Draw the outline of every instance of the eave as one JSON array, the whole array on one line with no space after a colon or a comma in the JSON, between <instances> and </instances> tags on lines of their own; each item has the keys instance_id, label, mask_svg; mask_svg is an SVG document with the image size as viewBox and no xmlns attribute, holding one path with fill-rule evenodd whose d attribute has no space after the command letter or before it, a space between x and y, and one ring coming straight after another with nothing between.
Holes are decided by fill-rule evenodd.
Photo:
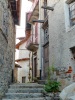
<instances>
[{"instance_id":1,"label":"eave","mask_svg":"<svg viewBox=\"0 0 75 100\"><path fill-rule=\"evenodd\" d=\"M73 2L75 0L66 0L66 3L69 4Z\"/></svg>"},{"instance_id":2,"label":"eave","mask_svg":"<svg viewBox=\"0 0 75 100\"><path fill-rule=\"evenodd\" d=\"M18 43L16 44L15 48L18 49L19 49L19 46L26 42L30 36L30 34L26 34L28 35L22 40Z\"/></svg>"},{"instance_id":3,"label":"eave","mask_svg":"<svg viewBox=\"0 0 75 100\"><path fill-rule=\"evenodd\" d=\"M30 60L30 58L23 58L15 60L16 62L25 61Z\"/></svg>"},{"instance_id":4,"label":"eave","mask_svg":"<svg viewBox=\"0 0 75 100\"><path fill-rule=\"evenodd\" d=\"M15 67L18 68L22 68L19 64L15 63Z\"/></svg>"},{"instance_id":5,"label":"eave","mask_svg":"<svg viewBox=\"0 0 75 100\"><path fill-rule=\"evenodd\" d=\"M19 24L19 20L20 10L20 0L16 1L17 0L8 0L8 8L10 9L14 22L14 24Z\"/></svg>"}]
</instances>

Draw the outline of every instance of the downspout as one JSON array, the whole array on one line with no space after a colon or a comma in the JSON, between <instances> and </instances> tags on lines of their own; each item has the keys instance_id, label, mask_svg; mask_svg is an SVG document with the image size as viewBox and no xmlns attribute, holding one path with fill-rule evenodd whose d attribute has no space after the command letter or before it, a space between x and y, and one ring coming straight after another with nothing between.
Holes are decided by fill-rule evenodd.
<instances>
[{"instance_id":1,"label":"downspout","mask_svg":"<svg viewBox=\"0 0 75 100\"><path fill-rule=\"evenodd\" d=\"M32 82L33 80L33 51L32 53Z\"/></svg>"},{"instance_id":2,"label":"downspout","mask_svg":"<svg viewBox=\"0 0 75 100\"><path fill-rule=\"evenodd\" d=\"M34 71L33 64L33 50L32 53L32 82L33 80L33 69ZM32 28L32 44L33 42L33 26Z\"/></svg>"},{"instance_id":3,"label":"downspout","mask_svg":"<svg viewBox=\"0 0 75 100\"><path fill-rule=\"evenodd\" d=\"M42 47L41 34L41 23L40 25L40 32L39 30L40 34L40 42L39 46L40 58L40 81L42 78ZM40 14L39 19L41 19L41 0L39 0L39 16Z\"/></svg>"}]
</instances>

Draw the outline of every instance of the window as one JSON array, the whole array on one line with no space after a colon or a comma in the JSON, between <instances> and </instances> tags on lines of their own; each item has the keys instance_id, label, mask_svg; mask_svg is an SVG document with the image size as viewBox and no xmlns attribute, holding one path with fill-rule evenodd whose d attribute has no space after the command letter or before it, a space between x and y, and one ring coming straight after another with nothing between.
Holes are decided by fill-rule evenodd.
<instances>
[{"instance_id":1,"label":"window","mask_svg":"<svg viewBox=\"0 0 75 100\"><path fill-rule=\"evenodd\" d=\"M71 48L70 49L73 55L73 59L75 60L75 46Z\"/></svg>"},{"instance_id":2,"label":"window","mask_svg":"<svg viewBox=\"0 0 75 100\"><path fill-rule=\"evenodd\" d=\"M50 42L49 41L49 37L48 26L44 31L44 43Z\"/></svg>"},{"instance_id":3,"label":"window","mask_svg":"<svg viewBox=\"0 0 75 100\"><path fill-rule=\"evenodd\" d=\"M70 19L71 26L75 25L75 1L71 3L69 5Z\"/></svg>"},{"instance_id":4,"label":"window","mask_svg":"<svg viewBox=\"0 0 75 100\"><path fill-rule=\"evenodd\" d=\"M69 31L75 27L71 27L75 25L75 0L65 0L64 6L65 14L65 23L66 31Z\"/></svg>"},{"instance_id":5,"label":"window","mask_svg":"<svg viewBox=\"0 0 75 100\"><path fill-rule=\"evenodd\" d=\"M48 60L49 58L49 44L47 44L44 48L44 56L45 60Z\"/></svg>"},{"instance_id":6,"label":"window","mask_svg":"<svg viewBox=\"0 0 75 100\"><path fill-rule=\"evenodd\" d=\"M37 45L38 41L38 23L36 23L35 26L35 42Z\"/></svg>"}]
</instances>

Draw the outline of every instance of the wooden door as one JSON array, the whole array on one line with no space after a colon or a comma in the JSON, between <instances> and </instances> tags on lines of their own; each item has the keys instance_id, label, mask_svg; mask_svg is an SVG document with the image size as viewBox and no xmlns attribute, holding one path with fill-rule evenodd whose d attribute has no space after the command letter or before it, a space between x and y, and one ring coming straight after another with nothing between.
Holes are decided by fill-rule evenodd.
<instances>
[{"instance_id":1,"label":"wooden door","mask_svg":"<svg viewBox=\"0 0 75 100\"><path fill-rule=\"evenodd\" d=\"M47 72L49 65L49 44L48 44L44 46L44 78L46 79L48 75L48 70Z\"/></svg>"},{"instance_id":2,"label":"wooden door","mask_svg":"<svg viewBox=\"0 0 75 100\"><path fill-rule=\"evenodd\" d=\"M38 76L37 75L37 58L34 58L34 77Z\"/></svg>"},{"instance_id":3,"label":"wooden door","mask_svg":"<svg viewBox=\"0 0 75 100\"><path fill-rule=\"evenodd\" d=\"M25 83L26 77L22 77L22 83Z\"/></svg>"}]
</instances>

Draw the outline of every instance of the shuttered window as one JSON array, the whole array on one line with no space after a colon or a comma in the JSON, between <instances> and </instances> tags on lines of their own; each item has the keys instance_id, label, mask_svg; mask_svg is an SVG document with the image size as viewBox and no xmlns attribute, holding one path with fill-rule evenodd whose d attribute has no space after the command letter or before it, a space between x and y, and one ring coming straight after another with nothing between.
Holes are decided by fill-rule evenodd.
<instances>
[{"instance_id":1,"label":"shuttered window","mask_svg":"<svg viewBox=\"0 0 75 100\"><path fill-rule=\"evenodd\" d=\"M38 43L38 23L36 23L35 28L35 43Z\"/></svg>"},{"instance_id":2,"label":"shuttered window","mask_svg":"<svg viewBox=\"0 0 75 100\"><path fill-rule=\"evenodd\" d=\"M2 30L3 22L3 10L1 4L0 5L0 27Z\"/></svg>"},{"instance_id":3,"label":"shuttered window","mask_svg":"<svg viewBox=\"0 0 75 100\"><path fill-rule=\"evenodd\" d=\"M72 27L74 24L75 26L75 1L69 4L70 10L70 17Z\"/></svg>"}]
</instances>

